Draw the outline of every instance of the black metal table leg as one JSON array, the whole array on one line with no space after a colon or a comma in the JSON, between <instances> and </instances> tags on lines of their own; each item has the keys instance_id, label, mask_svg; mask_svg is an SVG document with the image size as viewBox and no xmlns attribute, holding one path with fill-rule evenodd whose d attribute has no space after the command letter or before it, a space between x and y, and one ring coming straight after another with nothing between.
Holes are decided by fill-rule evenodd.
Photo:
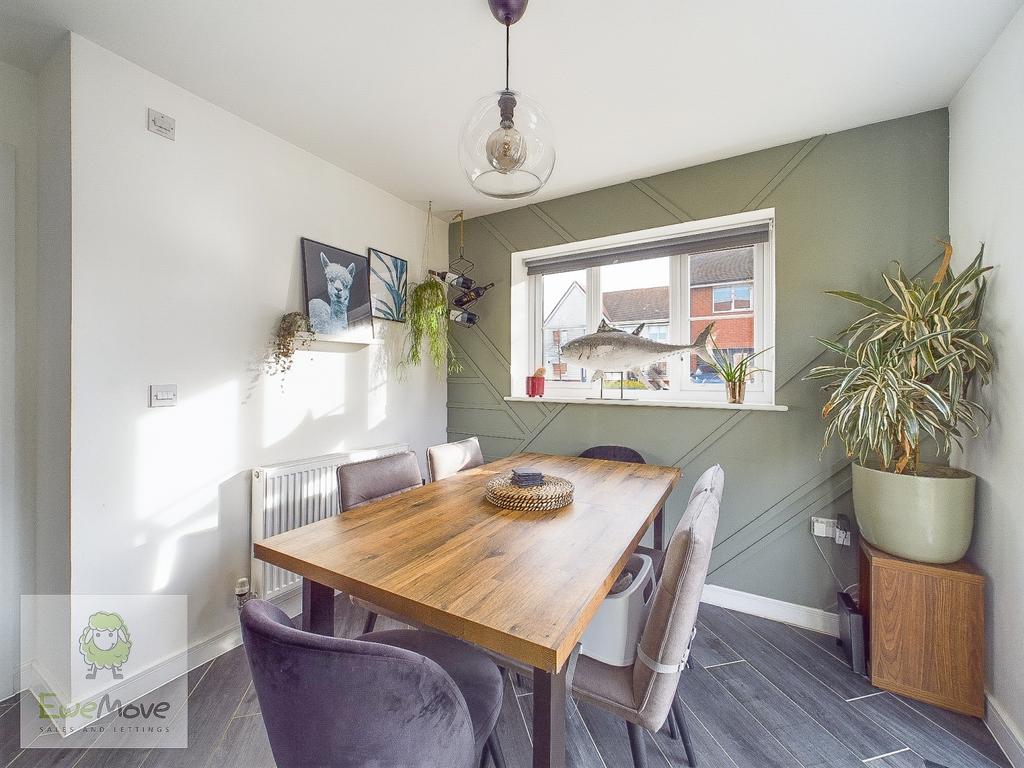
<instances>
[{"instance_id":1,"label":"black metal table leg","mask_svg":"<svg viewBox=\"0 0 1024 768\"><path fill-rule=\"evenodd\" d=\"M674 698L670 718L675 717L678 730L682 739L688 763L691 768L697 768L697 762L693 750L689 732L679 700Z\"/></svg>"},{"instance_id":2,"label":"black metal table leg","mask_svg":"<svg viewBox=\"0 0 1024 768\"><path fill-rule=\"evenodd\" d=\"M303 577L302 586L302 630L322 635L333 636L335 624L334 617L334 589Z\"/></svg>"},{"instance_id":3,"label":"black metal table leg","mask_svg":"<svg viewBox=\"0 0 1024 768\"><path fill-rule=\"evenodd\" d=\"M655 517L653 539L654 537L653 549L664 551L665 526L664 515L664 507L662 507Z\"/></svg>"},{"instance_id":4,"label":"black metal table leg","mask_svg":"<svg viewBox=\"0 0 1024 768\"><path fill-rule=\"evenodd\" d=\"M567 689L566 673L568 665L558 672L549 672L537 668L533 669L533 768L565 768L565 720Z\"/></svg>"}]
</instances>

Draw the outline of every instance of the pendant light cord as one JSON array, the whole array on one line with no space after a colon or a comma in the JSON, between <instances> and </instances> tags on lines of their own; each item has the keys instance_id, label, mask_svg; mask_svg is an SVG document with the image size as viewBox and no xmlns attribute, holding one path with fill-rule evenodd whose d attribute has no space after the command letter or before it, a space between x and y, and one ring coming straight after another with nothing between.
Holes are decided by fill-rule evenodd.
<instances>
[{"instance_id":1,"label":"pendant light cord","mask_svg":"<svg viewBox=\"0 0 1024 768\"><path fill-rule=\"evenodd\" d=\"M506 19L506 87L506 91L510 90L509 85L510 54L510 23Z\"/></svg>"}]
</instances>

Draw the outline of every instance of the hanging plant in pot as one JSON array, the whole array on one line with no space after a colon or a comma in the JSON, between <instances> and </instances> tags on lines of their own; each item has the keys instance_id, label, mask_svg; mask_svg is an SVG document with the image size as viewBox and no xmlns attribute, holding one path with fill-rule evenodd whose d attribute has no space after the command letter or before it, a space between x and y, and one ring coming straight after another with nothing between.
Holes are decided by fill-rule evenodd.
<instances>
[{"instance_id":1,"label":"hanging plant in pot","mask_svg":"<svg viewBox=\"0 0 1024 768\"><path fill-rule=\"evenodd\" d=\"M417 366L422 362L424 342L429 359L439 374L461 372L461 365L455 357L450 354L449 345L449 315L447 289L445 284L433 278L428 278L411 289L408 304L408 348L403 362L407 365Z\"/></svg>"},{"instance_id":2,"label":"hanging plant in pot","mask_svg":"<svg viewBox=\"0 0 1024 768\"><path fill-rule=\"evenodd\" d=\"M300 312L290 312L281 317L271 343L270 349L262 364L262 372L269 376L281 375L281 390L284 391L285 374L291 369L296 351L300 348L306 348L317 339L311 328L308 316Z\"/></svg>"},{"instance_id":3,"label":"hanging plant in pot","mask_svg":"<svg viewBox=\"0 0 1024 768\"><path fill-rule=\"evenodd\" d=\"M448 306L447 284L432 276L433 272L428 270L427 278L410 289L407 304L407 323L408 333L407 342L399 367L400 371L410 366L418 366L422 363L424 343L430 360L440 377L448 373L459 373L462 369L461 363L450 353L449 337L451 316ZM429 201L426 215L423 251L423 262L429 265L431 246L433 242L433 204Z\"/></svg>"},{"instance_id":4,"label":"hanging plant in pot","mask_svg":"<svg viewBox=\"0 0 1024 768\"><path fill-rule=\"evenodd\" d=\"M841 332L836 341L818 339L824 346L841 356L840 364L815 367L806 378L823 380L828 398L821 415L827 423L823 445L839 437L853 463L854 506L861 534L871 545L901 557L930 563L949 563L962 559L969 546L973 529L975 477L963 470L921 462L923 440L943 458L967 436L977 436L989 420L983 406L968 397L972 383L987 384L994 363L988 337L980 328L986 285L982 253L958 276L949 267L953 249L947 244L942 264L930 284L907 276L899 265L895 277L883 276L891 297L891 305L852 292L828 291L833 295L866 308L870 311Z\"/></svg>"}]
</instances>

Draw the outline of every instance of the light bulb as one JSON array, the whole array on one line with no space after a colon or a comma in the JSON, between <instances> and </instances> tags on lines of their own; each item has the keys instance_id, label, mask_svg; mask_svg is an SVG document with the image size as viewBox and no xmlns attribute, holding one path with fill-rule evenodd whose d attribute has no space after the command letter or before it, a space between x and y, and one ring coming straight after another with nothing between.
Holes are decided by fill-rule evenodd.
<instances>
[{"instance_id":1,"label":"light bulb","mask_svg":"<svg viewBox=\"0 0 1024 768\"><path fill-rule=\"evenodd\" d=\"M519 92L503 90L489 94L478 101L464 123L459 140L459 157L468 180L477 191L498 199L517 199L536 193L550 177L555 161L554 139L550 124L539 105L531 98Z\"/></svg>"},{"instance_id":2,"label":"light bulb","mask_svg":"<svg viewBox=\"0 0 1024 768\"><path fill-rule=\"evenodd\" d=\"M526 143L522 134L514 127L500 127L492 132L488 138L486 144L487 159L492 168L502 173L509 173L520 169L526 161L527 155Z\"/></svg>"}]
</instances>

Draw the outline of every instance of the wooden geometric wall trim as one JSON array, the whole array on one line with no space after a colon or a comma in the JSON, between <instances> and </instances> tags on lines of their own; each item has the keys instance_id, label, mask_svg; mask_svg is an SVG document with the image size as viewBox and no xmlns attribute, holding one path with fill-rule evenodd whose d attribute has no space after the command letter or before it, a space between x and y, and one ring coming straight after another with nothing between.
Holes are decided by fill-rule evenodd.
<instances>
[{"instance_id":1,"label":"wooden geometric wall trim","mask_svg":"<svg viewBox=\"0 0 1024 768\"><path fill-rule=\"evenodd\" d=\"M851 287L881 296L884 288L877 273L896 255L912 275L933 269L939 252L932 238L945 236L948 170L944 153L948 139L945 110L812 139L789 146L565 198L466 221L466 246L481 273L498 283L476 327L454 331L453 349L466 369L450 378L449 439L479 434L495 458L531 448L555 452L579 451L592 441L632 445L653 460L682 467L687 476L668 504L667 517L671 525L680 516L690 483L704 467L719 460L731 468L711 565L712 582L724 585L750 576L749 568L786 540L793 546L793 532L811 516L849 510L850 474L846 458L833 448L819 461L821 399L802 377L826 352L805 342L815 335L830 335L844 323L842 310L821 318L800 337L776 343L799 341L807 354L789 358L776 372L778 399L791 407L784 415L732 410L691 412L681 409L611 409L601 405L601 424L592 416L597 408L546 402L508 402L508 315L509 252L569 241L638 228L627 219L629 210L665 224L693 219L692 210L709 211L703 191L730 208L714 215L774 206L783 228L791 225L793 199L821 202L823 196L835 196L835 209L826 206L815 221L801 223L804 239L820 227L822 240L812 253L794 254L781 239L777 259L827 259L830 232L861 239L863 247L849 247L856 260L864 281ZM815 608L834 604L834 585L808 534L798 565L809 572L784 576L819 584ZM776 448L783 471L761 490L744 468L764 459L759 445L786 433L786 425L800 424L798 431ZM649 431L653 424L684 436L674 451L671 440L660 439L652 452ZM785 578L758 573L768 593L785 600ZM778 295L780 323L793 311L792 298ZM610 415L615 411L658 411L657 416L634 416ZM852 580L854 561L835 563ZM614 433L601 426L608 419L618 425ZM817 293L833 284L825 282L812 288ZM907 211L893 211L905 197ZM680 190L699 197L682 199Z\"/></svg>"}]
</instances>

